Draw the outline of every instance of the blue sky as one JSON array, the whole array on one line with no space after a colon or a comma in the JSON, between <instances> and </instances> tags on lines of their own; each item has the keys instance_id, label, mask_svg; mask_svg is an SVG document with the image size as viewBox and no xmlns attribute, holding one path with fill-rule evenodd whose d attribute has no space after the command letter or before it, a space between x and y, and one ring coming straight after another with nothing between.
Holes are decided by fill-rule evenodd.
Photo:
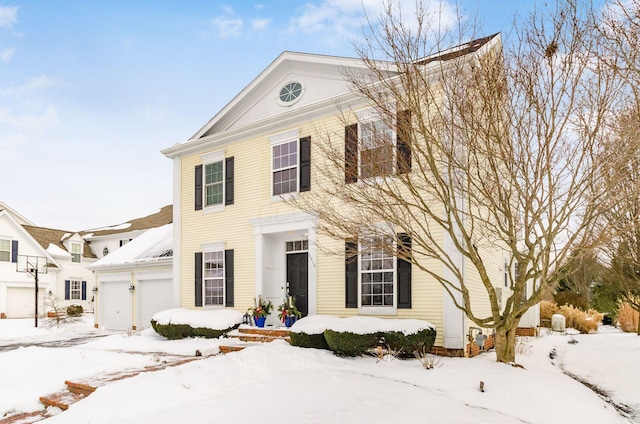
<instances>
[{"instance_id":1,"label":"blue sky","mask_svg":"<svg viewBox=\"0 0 640 424\"><path fill-rule=\"evenodd\" d=\"M354 57L352 39L358 35L364 7L375 15L379 0L249 1L76 1L52 0L0 1L0 199L40 226L76 231L117 223L148 214L172 201L172 162L159 151L189 138L266 67L284 50ZM478 9L485 35L509 29L515 13L525 14L536 2L532 0L468 0L461 3L465 17Z\"/></svg>"}]
</instances>

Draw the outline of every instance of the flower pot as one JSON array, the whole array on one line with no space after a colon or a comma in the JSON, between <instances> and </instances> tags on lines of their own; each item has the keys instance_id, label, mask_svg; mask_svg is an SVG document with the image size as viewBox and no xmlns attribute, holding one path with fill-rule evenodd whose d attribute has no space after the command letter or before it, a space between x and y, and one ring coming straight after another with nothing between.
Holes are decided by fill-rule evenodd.
<instances>
[{"instance_id":1,"label":"flower pot","mask_svg":"<svg viewBox=\"0 0 640 424\"><path fill-rule=\"evenodd\" d=\"M254 317L254 321L257 327L262 328L265 326L266 317Z\"/></svg>"},{"instance_id":2,"label":"flower pot","mask_svg":"<svg viewBox=\"0 0 640 424\"><path fill-rule=\"evenodd\" d=\"M285 325L287 328L290 327L296 322L297 318L295 315L290 315L292 316L286 316L284 321Z\"/></svg>"}]
</instances>

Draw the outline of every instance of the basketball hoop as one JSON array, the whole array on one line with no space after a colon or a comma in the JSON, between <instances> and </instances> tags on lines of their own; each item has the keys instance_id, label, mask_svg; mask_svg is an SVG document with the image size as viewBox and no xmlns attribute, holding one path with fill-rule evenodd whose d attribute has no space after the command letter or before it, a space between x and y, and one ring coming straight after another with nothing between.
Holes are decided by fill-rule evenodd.
<instances>
[{"instance_id":1,"label":"basketball hoop","mask_svg":"<svg viewBox=\"0 0 640 424\"><path fill-rule=\"evenodd\" d=\"M16 271L19 272L29 273L34 277L35 283L35 327L38 327L38 308L39 274L47 274L48 270L47 257L22 255L18 255L16 266Z\"/></svg>"}]
</instances>

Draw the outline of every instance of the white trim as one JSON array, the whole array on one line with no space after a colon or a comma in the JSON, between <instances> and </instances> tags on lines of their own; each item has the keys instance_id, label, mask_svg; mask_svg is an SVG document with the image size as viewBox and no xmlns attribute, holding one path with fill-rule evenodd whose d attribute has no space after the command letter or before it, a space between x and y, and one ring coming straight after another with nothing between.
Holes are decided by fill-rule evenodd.
<instances>
[{"instance_id":1,"label":"white trim","mask_svg":"<svg viewBox=\"0 0 640 424\"><path fill-rule=\"evenodd\" d=\"M200 245L203 252L220 251L224 251L226 242L222 241L218 242L213 242L203 243Z\"/></svg>"},{"instance_id":2,"label":"white trim","mask_svg":"<svg viewBox=\"0 0 640 424\"><path fill-rule=\"evenodd\" d=\"M224 149L219 149L221 150L218 150L201 155L201 159L203 164L204 165L215 162L223 161L225 158L225 153Z\"/></svg>"},{"instance_id":3,"label":"white trim","mask_svg":"<svg viewBox=\"0 0 640 424\"><path fill-rule=\"evenodd\" d=\"M102 275L98 275L98 282L102 282L123 281L132 281L132 273L130 272L122 272L118 273L108 274Z\"/></svg>"},{"instance_id":4,"label":"white trim","mask_svg":"<svg viewBox=\"0 0 640 424\"><path fill-rule=\"evenodd\" d=\"M358 263L358 291L358 313L361 315L397 315L398 288L397 257L391 254L393 262L393 304L389 306L378 305L368 306L362 306L362 271L361 267L362 263L362 252L363 250L359 242L357 259ZM387 223L377 223L376 227L380 228L383 232L389 224ZM395 235L383 236L374 236L377 237L387 237L391 238L396 236ZM394 252L397 248L396 243L392 242ZM386 272L382 270L379 272Z\"/></svg>"},{"instance_id":5,"label":"white trim","mask_svg":"<svg viewBox=\"0 0 640 424\"><path fill-rule=\"evenodd\" d=\"M272 146L296 140L297 141L300 137L300 133L299 128L295 128L289 130L269 135L266 137L270 140L271 146Z\"/></svg>"},{"instance_id":6,"label":"white trim","mask_svg":"<svg viewBox=\"0 0 640 424\"><path fill-rule=\"evenodd\" d=\"M173 160L173 223L173 248L172 268L173 288L173 306L177 308L181 305L180 277L181 269L181 182L181 156L176 156Z\"/></svg>"},{"instance_id":7,"label":"white trim","mask_svg":"<svg viewBox=\"0 0 640 424\"><path fill-rule=\"evenodd\" d=\"M266 217L249 220L253 228L255 243L255 296L263 294L263 287L265 280L265 272L266 268L265 257L265 251L269 249L269 235L285 234L296 231L305 231L307 235L308 245L308 314L313 315L317 314L317 268L318 258L317 235L316 229L317 223L317 218L311 214L300 212L298 213Z\"/></svg>"}]
</instances>

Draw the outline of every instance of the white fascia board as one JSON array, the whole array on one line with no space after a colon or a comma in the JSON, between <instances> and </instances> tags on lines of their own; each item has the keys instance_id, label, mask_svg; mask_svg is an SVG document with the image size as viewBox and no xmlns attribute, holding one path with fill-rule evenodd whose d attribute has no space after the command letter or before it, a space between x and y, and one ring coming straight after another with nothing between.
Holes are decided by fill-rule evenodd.
<instances>
[{"instance_id":1,"label":"white fascia board","mask_svg":"<svg viewBox=\"0 0 640 424\"><path fill-rule=\"evenodd\" d=\"M134 272L137 270L143 269L162 268L171 269L173 264L173 257L166 257L164 258L151 261L132 262L120 264L114 264L98 266L87 266L87 268L93 271L97 274L100 274L106 272Z\"/></svg>"},{"instance_id":2,"label":"white fascia board","mask_svg":"<svg viewBox=\"0 0 640 424\"><path fill-rule=\"evenodd\" d=\"M37 255L44 257L53 264L57 266L58 268L62 268L61 264L57 261L42 247L38 241L34 239L12 215L11 213L6 213L6 210L0 211L0 216L6 216L12 225L14 225L17 231L21 233L25 239L30 239L33 243L37 250L41 251L41 255Z\"/></svg>"},{"instance_id":3,"label":"white fascia board","mask_svg":"<svg viewBox=\"0 0 640 424\"><path fill-rule=\"evenodd\" d=\"M222 133L218 133L198 139L175 145L160 152L170 158L198 153L225 146L238 141L256 136L275 133L279 130L312 120L315 118L337 113L336 104L340 104L346 109L360 107L364 104L364 99L360 98L353 93L350 92L293 110L288 110L284 113L251 123L240 128Z\"/></svg>"}]
</instances>

